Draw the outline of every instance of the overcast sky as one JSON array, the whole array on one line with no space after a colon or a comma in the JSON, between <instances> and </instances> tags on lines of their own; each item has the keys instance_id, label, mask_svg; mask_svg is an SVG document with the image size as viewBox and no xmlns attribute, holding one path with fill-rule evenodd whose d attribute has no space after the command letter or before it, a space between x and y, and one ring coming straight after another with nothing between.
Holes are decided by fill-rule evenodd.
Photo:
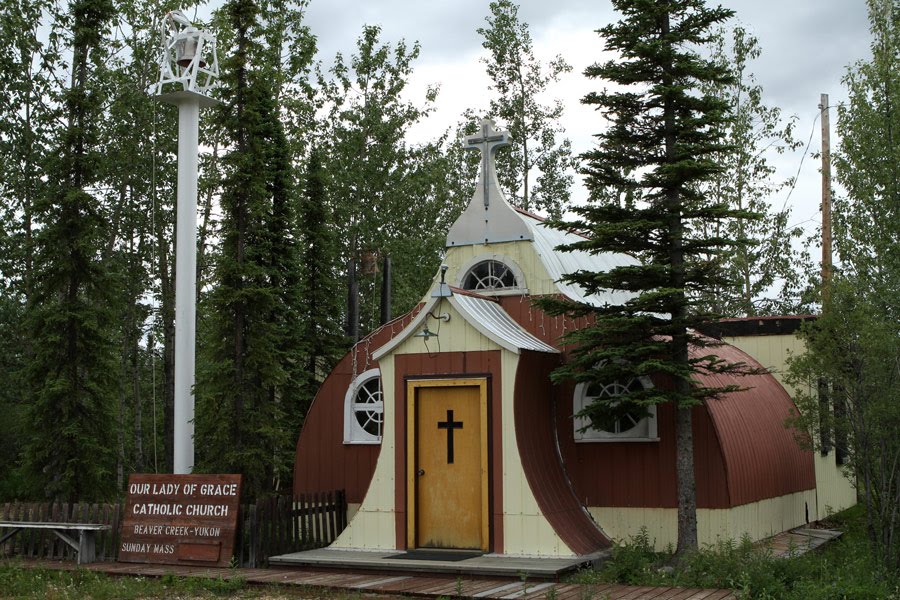
<instances>
[{"instance_id":1,"label":"overcast sky","mask_svg":"<svg viewBox=\"0 0 900 600\"><path fill-rule=\"evenodd\" d=\"M479 58L485 55L476 29L484 24L490 0L311 0L306 21L318 39L319 58L327 63L338 51L349 57L364 24L381 25L384 41L419 41L422 55L416 64L410 99L421 102L427 84L441 84L437 112L412 133L419 140L432 137L457 122L462 109L487 105L489 84ZM821 93L829 93L832 106L847 97L840 82L848 64L867 56L869 40L865 0L726 0L721 4L736 11L736 20L757 36L764 54L751 67L764 90L764 101L798 117L796 134L805 144L814 129L811 150L819 150L819 123L814 122ZM545 60L561 53L573 67L573 71L551 90L550 95L564 101L566 108L564 125L577 153L588 149L602 122L597 114L578 103L587 91L601 87L581 75L585 67L601 58L603 42L595 30L617 19L608 0L521 0L519 18L529 24L537 55ZM820 179L817 162L807 156L789 203L795 208L793 220L813 229L819 223ZM803 149L776 161L782 177L786 178L798 171ZM837 116L832 110L832 132ZM575 196L583 198L583 190L576 190ZM785 199L772 199L779 207Z\"/></svg>"}]
</instances>

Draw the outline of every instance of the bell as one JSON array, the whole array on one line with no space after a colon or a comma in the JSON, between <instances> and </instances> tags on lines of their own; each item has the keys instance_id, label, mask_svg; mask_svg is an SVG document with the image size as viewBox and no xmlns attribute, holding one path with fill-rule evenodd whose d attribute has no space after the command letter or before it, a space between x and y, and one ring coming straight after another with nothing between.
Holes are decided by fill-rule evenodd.
<instances>
[{"instance_id":1,"label":"bell","mask_svg":"<svg viewBox=\"0 0 900 600\"><path fill-rule=\"evenodd\" d=\"M179 33L178 33L175 41L176 63L183 68L187 68L192 62L197 55L200 37L200 31L193 27L188 27ZM198 61L200 67L205 67L206 64L202 59Z\"/></svg>"}]
</instances>

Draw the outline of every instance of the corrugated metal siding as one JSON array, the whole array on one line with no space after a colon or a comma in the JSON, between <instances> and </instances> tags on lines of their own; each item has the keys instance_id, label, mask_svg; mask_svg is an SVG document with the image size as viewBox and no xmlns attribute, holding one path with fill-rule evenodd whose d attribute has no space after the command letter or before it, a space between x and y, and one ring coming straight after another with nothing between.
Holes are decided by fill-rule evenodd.
<instances>
[{"instance_id":1,"label":"corrugated metal siding","mask_svg":"<svg viewBox=\"0 0 900 600\"><path fill-rule=\"evenodd\" d=\"M722 399L706 402L727 465L729 493L732 505L745 504L763 499L815 488L815 473L812 453L801 449L795 438L795 431L784 426L795 406L788 394L771 374L745 376L709 375L701 378L702 384L710 386L722 386L734 384L749 388L726 396ZM744 362L753 367L761 367L754 359L734 346L725 345L715 348L716 355L729 362Z\"/></svg>"},{"instance_id":2,"label":"corrugated metal siding","mask_svg":"<svg viewBox=\"0 0 900 600\"><path fill-rule=\"evenodd\" d=\"M695 459L698 507L723 508L814 488L814 472L811 454L803 452L783 423L794 404L773 375L741 376L727 375L713 385L735 384L753 388L710 403L708 409L699 406L693 410ZM669 405L658 408L658 442L574 443L571 420L574 385L560 385L556 390L558 428L563 456L578 496L587 506L673 507L677 505L675 473L674 411ZM572 328L586 325L587 319L574 320L561 317L550 317L531 305L531 297L501 298L501 304L509 315L531 334L549 344L559 344L559 338ZM724 346L718 350L725 360L752 362L752 358L732 346Z\"/></svg>"},{"instance_id":3,"label":"corrugated metal siding","mask_svg":"<svg viewBox=\"0 0 900 600\"><path fill-rule=\"evenodd\" d=\"M472 352L446 352L432 355L424 354L395 355L395 383L397 392L395 422L397 434L395 473L396 539L398 549L405 549L407 545L407 461L406 442L407 438L406 381L407 377L433 376L442 378L489 375L488 393L490 428L489 446L490 458L490 491L492 552L503 553L503 530L502 462L501 352L497 350Z\"/></svg>"},{"instance_id":4,"label":"corrugated metal siding","mask_svg":"<svg viewBox=\"0 0 900 600\"><path fill-rule=\"evenodd\" d=\"M418 307L409 313L380 328L356 344L354 348L343 357L322 384L309 410L297 443L293 489L295 494L309 493L337 489L345 489L348 503L361 503L369 486L381 446L377 444L371 445L347 445L343 444L344 402L345 393L355 377L366 370L377 366L371 357L372 352L402 331L418 311Z\"/></svg>"},{"instance_id":5,"label":"corrugated metal siding","mask_svg":"<svg viewBox=\"0 0 900 600\"><path fill-rule=\"evenodd\" d=\"M558 358L542 353L522 352L516 375L515 392L515 427L517 443L527 481L542 513L563 541L577 554L588 554L609 546L610 542L600 531L588 515L573 490L557 451L553 428L554 422L551 398L553 392L548 375L559 363Z\"/></svg>"},{"instance_id":6,"label":"corrugated metal siding","mask_svg":"<svg viewBox=\"0 0 900 600\"><path fill-rule=\"evenodd\" d=\"M659 442L603 442L575 443L573 435L572 410L573 385L560 385L556 390L556 410L558 433L564 461L579 499L585 506L609 506L655 508L659 507L672 508L677 506L675 459L675 411L671 405L658 406L657 420ZM719 448L711 420L702 406L693 409L695 461L695 474L698 506L704 508L722 508L730 505L723 457Z\"/></svg>"}]
</instances>

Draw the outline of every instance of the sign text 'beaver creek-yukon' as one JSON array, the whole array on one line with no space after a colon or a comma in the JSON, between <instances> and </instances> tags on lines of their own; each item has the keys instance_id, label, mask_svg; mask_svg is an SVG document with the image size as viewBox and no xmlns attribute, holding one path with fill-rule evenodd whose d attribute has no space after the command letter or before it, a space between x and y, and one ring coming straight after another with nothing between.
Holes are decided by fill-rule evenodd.
<instances>
[{"instance_id":1,"label":"sign text 'beaver creek-yukon'","mask_svg":"<svg viewBox=\"0 0 900 600\"><path fill-rule=\"evenodd\" d=\"M241 483L241 475L188 475L134 474L129 479L125 512L122 523L118 560L126 562L169 564L200 564L212 566L228 566L232 557L239 510Z\"/></svg>"}]
</instances>

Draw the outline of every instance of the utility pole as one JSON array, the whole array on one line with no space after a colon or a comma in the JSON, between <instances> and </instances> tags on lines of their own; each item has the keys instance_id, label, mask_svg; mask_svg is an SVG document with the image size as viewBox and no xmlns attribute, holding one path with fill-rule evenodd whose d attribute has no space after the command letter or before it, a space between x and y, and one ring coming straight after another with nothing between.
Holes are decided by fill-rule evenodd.
<instances>
[{"instance_id":1,"label":"utility pole","mask_svg":"<svg viewBox=\"0 0 900 600\"><path fill-rule=\"evenodd\" d=\"M822 217L822 254L821 269L823 312L830 301L832 266L831 189L830 140L829 99L827 94L821 94L819 108L821 112L821 143L822 201L821 205Z\"/></svg>"}]
</instances>

